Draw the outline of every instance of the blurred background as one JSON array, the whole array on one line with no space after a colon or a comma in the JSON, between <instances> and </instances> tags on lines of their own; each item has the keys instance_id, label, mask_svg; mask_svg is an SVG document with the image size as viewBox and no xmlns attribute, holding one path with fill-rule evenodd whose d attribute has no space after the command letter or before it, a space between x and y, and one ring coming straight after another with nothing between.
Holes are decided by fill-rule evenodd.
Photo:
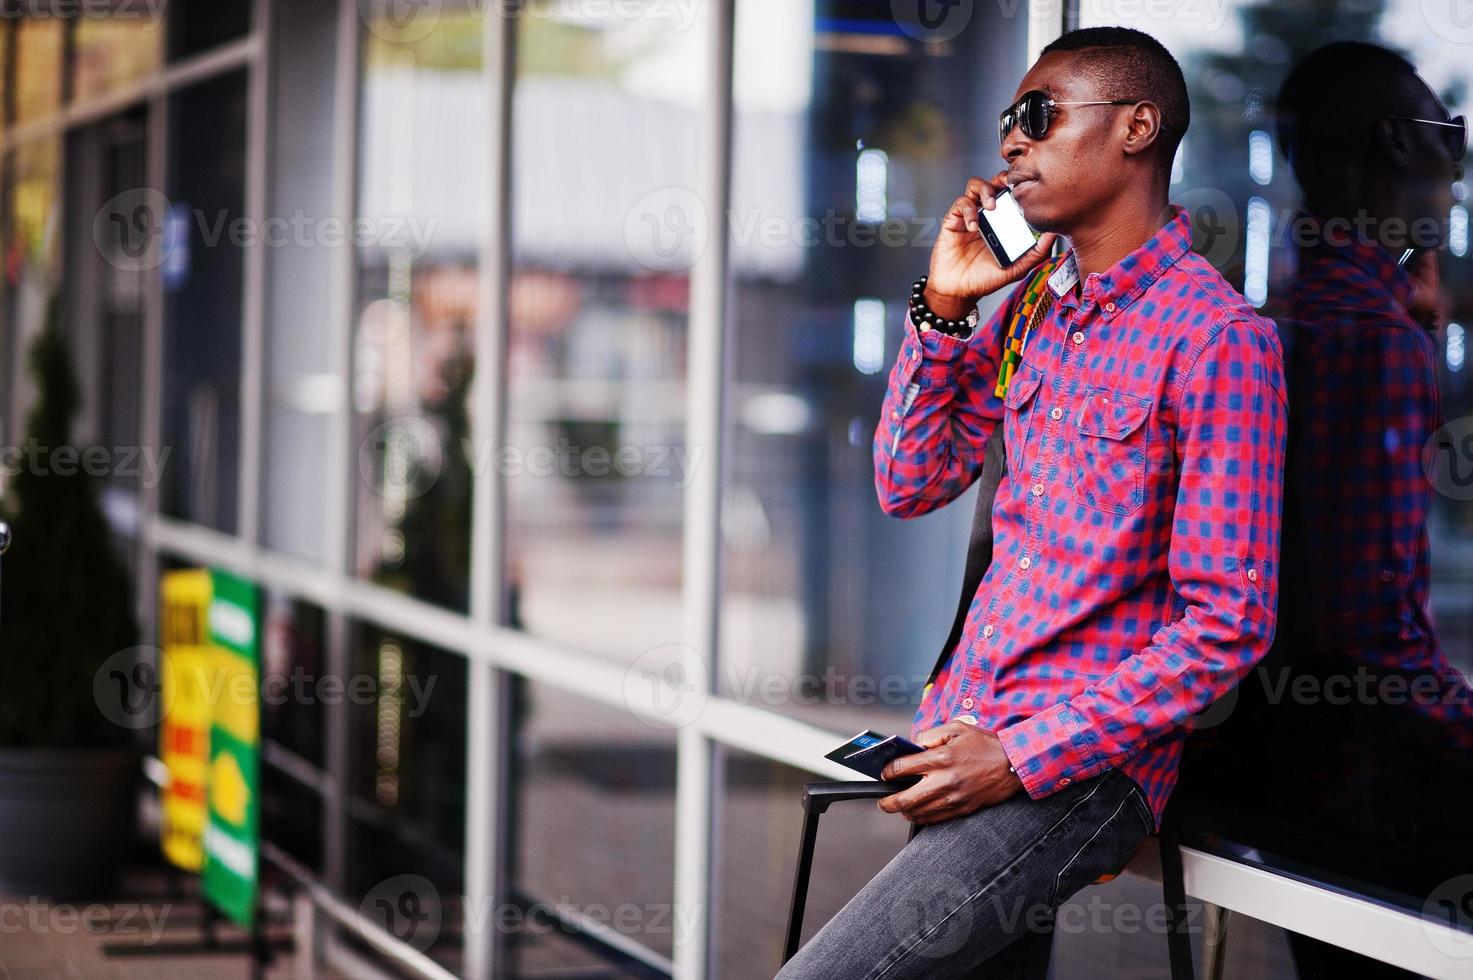
<instances>
[{"instance_id":1,"label":"blurred background","mask_svg":"<svg viewBox=\"0 0 1473 980\"><path fill-rule=\"evenodd\" d=\"M1064 28L1122 23L1152 32L1182 61L1194 117L1171 180L1173 197L1194 211L1199 249L1257 305L1271 304L1293 275L1286 229L1299 192L1272 140L1271 97L1297 58L1332 38L1373 40L1397 48L1456 114L1473 82L1473 24L1455 0L6 0L0 21L0 472L6 491L25 497L26 473L58 477L62 444L99 450L72 459L88 491L71 498L35 479L28 498L73 502L27 532L26 510L13 504L0 645L19 682L0 695L0 965L8 976L770 977L778 967L804 784L843 776L821 754L856 731L909 729L921 687L952 622L974 499L907 523L884 517L875 503L870 445L889 369L903 334L906 288L924 270L940 215L971 176L1000 170L995 120L1038 50ZM1430 897L1316 878L1311 870L1264 881L1255 847L1200 860L1195 894L1234 909L1227 976L1294 977L1284 932L1311 916L1324 936L1357 934L1372 954L1438 976L1473 972L1473 937L1461 944L1418 927ZM189 774L225 724L192 716L170 655L240 656L246 724L238 799ZM904 844L907 826L860 806L826 820L807 917L812 932ZM1432 604L1443 647L1461 671L1473 670L1473 503L1445 493L1434 502ZM1446 325L1436 334L1444 410L1449 420L1470 414L1465 324L1473 320L1468 216L1461 182L1439 259ZM1166 976L1164 936L1107 917L1057 937L1054 976ZM1113 910L1159 902L1159 886L1138 873L1081 895L1104 895ZM248 915L223 913L199 847L235 868ZM1453 924L1473 928L1473 880L1452 888ZM228 848L192 819L248 828ZM182 860L160 845L181 833L195 849Z\"/></svg>"}]
</instances>

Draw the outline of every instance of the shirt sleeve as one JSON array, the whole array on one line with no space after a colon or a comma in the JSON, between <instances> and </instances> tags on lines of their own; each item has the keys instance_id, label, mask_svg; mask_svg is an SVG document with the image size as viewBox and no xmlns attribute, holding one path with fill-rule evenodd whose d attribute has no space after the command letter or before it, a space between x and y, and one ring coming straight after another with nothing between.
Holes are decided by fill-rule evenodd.
<instances>
[{"instance_id":1,"label":"shirt sleeve","mask_svg":"<svg viewBox=\"0 0 1473 980\"><path fill-rule=\"evenodd\" d=\"M1287 413L1280 344L1267 320L1229 320L1211 337L1183 376L1176 396L1178 481L1167 567L1184 614L1154 633L1149 644L1084 691L997 733L1029 796L1038 798L1117 765L1142 748L1182 728L1189 718L1232 688L1268 650L1274 633Z\"/></svg>"},{"instance_id":2,"label":"shirt sleeve","mask_svg":"<svg viewBox=\"0 0 1473 980\"><path fill-rule=\"evenodd\" d=\"M928 513L961 495L980 474L987 442L1003 415L1002 401L995 396L1003 332L1021 287L1016 287L994 313L981 322L966 341L932 330L920 333L910 321L908 306L902 308L903 340L891 371L873 443L875 486L882 511L900 519Z\"/></svg>"}]
</instances>

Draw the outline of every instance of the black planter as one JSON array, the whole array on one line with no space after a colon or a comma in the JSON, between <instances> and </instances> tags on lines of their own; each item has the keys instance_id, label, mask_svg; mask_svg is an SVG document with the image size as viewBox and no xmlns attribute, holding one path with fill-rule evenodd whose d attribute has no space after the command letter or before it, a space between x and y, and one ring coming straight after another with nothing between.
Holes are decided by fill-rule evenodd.
<instances>
[{"instance_id":1,"label":"black planter","mask_svg":"<svg viewBox=\"0 0 1473 980\"><path fill-rule=\"evenodd\" d=\"M133 828L136 784L140 772L138 751L132 748L78 749L28 749L0 748L0 891L16 896L62 898L103 896L111 890Z\"/></svg>"}]
</instances>

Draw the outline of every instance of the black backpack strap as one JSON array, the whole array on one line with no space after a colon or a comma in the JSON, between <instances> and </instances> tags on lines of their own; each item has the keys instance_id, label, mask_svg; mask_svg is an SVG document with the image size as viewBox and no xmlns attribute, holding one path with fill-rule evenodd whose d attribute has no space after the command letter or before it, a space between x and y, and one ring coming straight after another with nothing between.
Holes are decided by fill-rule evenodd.
<instances>
[{"instance_id":1,"label":"black backpack strap","mask_svg":"<svg viewBox=\"0 0 1473 980\"><path fill-rule=\"evenodd\" d=\"M1003 424L998 423L986 445L982 470L977 482L977 495L962 588L952 627L927 680L932 682L943 667L948 657L960 639L970 604L991 561L993 546L992 511L998 487L1005 469L1005 449L1003 435Z\"/></svg>"}]
</instances>

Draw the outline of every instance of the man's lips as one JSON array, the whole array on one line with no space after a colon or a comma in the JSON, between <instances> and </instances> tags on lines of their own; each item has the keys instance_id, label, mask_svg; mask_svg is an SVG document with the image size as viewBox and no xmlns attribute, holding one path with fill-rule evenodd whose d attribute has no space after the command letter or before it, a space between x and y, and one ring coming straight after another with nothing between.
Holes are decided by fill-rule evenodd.
<instances>
[{"instance_id":1,"label":"man's lips","mask_svg":"<svg viewBox=\"0 0 1473 980\"><path fill-rule=\"evenodd\" d=\"M1035 175L1023 175L1009 175L1006 179L1011 189L1016 193L1019 189L1037 181L1038 177Z\"/></svg>"}]
</instances>

